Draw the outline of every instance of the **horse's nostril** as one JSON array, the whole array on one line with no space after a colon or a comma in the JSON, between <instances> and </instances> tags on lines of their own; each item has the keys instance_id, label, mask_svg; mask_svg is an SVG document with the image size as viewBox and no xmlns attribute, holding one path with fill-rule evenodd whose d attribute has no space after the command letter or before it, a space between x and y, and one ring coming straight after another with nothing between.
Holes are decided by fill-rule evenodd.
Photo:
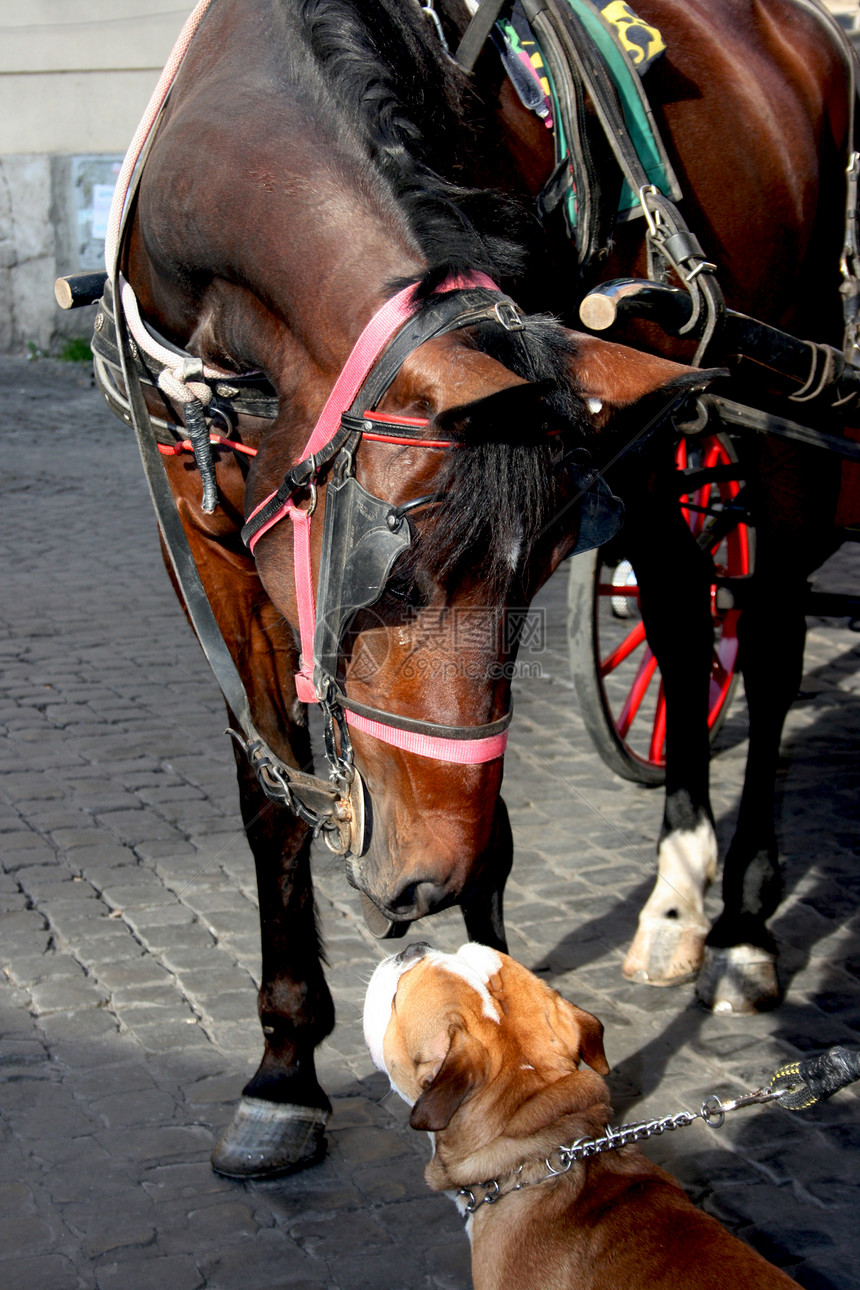
<instances>
[{"instance_id":1,"label":"horse's nostril","mask_svg":"<svg viewBox=\"0 0 860 1290\"><path fill-rule=\"evenodd\" d=\"M445 886L428 880L419 880L406 885L392 896L387 902L387 907L395 917L407 917L416 918L434 912L443 901L447 901L449 895Z\"/></svg>"}]
</instances>

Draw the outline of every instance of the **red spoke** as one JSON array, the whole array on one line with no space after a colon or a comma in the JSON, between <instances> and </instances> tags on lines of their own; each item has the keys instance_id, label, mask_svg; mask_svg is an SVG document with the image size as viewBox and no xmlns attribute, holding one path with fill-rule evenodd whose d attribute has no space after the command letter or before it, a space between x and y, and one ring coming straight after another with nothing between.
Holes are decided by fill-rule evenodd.
<instances>
[{"instance_id":1,"label":"red spoke","mask_svg":"<svg viewBox=\"0 0 860 1290\"><path fill-rule=\"evenodd\" d=\"M657 669L657 662L650 649L646 647L646 651L617 723L618 731L622 739L626 737L639 711L642 702Z\"/></svg>"},{"instance_id":2,"label":"red spoke","mask_svg":"<svg viewBox=\"0 0 860 1290\"><path fill-rule=\"evenodd\" d=\"M625 584L618 586L609 582L602 582L597 584L596 593L598 597L613 597L620 596L638 599L640 593L638 584Z\"/></svg>"},{"instance_id":3,"label":"red spoke","mask_svg":"<svg viewBox=\"0 0 860 1290\"><path fill-rule=\"evenodd\" d=\"M643 622L639 622L629 633L625 638L600 664L600 676L604 677L611 673L633 653L645 640L645 631Z\"/></svg>"},{"instance_id":4,"label":"red spoke","mask_svg":"<svg viewBox=\"0 0 860 1290\"><path fill-rule=\"evenodd\" d=\"M737 636L724 634L715 647L713 657L709 696L709 709L708 720L709 728L713 726L725 703L733 680L739 646Z\"/></svg>"},{"instance_id":5,"label":"red spoke","mask_svg":"<svg viewBox=\"0 0 860 1290\"><path fill-rule=\"evenodd\" d=\"M667 718L662 678L640 620L635 625L613 624L612 635L619 641L598 665L599 678L613 677L614 689L627 697L617 701L606 694L618 737L628 748L631 756L655 766L664 766ZM734 461L725 444L706 435L697 441L681 440L676 447L675 460L678 471L688 470L701 482L679 498L681 513L693 536L700 540L715 516L718 530L723 527L719 517L723 508L732 507L741 489L737 480L709 480L706 473ZM710 587L712 617L715 639L709 686L708 725L715 728L728 700L736 674L739 645L737 639L737 609L717 609L718 585ZM752 538L749 529L729 511L721 518L728 522L728 530L708 545L718 579L747 576L752 566ZM595 591L602 620L610 622L606 598L626 597L632 608L639 605L640 586L615 586L607 568ZM647 695L653 699L642 707ZM658 689L652 689L656 675Z\"/></svg>"},{"instance_id":6,"label":"red spoke","mask_svg":"<svg viewBox=\"0 0 860 1290\"><path fill-rule=\"evenodd\" d=\"M649 750L649 761L656 764L662 764L664 760L664 749L666 734L666 705L663 686L661 679L659 690Z\"/></svg>"}]
</instances>

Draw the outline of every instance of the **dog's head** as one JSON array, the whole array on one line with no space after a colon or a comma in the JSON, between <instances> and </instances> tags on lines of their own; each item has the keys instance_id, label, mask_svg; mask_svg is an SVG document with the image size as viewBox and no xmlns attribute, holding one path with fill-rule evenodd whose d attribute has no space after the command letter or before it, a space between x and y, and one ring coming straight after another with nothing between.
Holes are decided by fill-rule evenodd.
<instances>
[{"instance_id":1,"label":"dog's head","mask_svg":"<svg viewBox=\"0 0 860 1290\"><path fill-rule=\"evenodd\" d=\"M425 944L414 944L379 964L368 987L364 1015L364 1035L375 1065L388 1074L393 1088L412 1106L411 1126L434 1131L446 1129L464 1104L481 1102L485 1131L510 1131L517 1114L522 1121L518 1132L529 1132L528 1098L576 1073L581 1059L600 1074L609 1073L602 1042L603 1026L595 1017L573 1005L508 956L473 943L452 954L438 953Z\"/></svg>"}]
</instances>

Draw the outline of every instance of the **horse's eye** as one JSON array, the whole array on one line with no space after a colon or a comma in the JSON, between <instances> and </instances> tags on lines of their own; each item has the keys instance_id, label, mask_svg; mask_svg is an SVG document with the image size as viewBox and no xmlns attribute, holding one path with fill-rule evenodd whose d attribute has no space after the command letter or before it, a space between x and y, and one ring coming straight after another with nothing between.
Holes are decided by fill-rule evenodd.
<instances>
[{"instance_id":1,"label":"horse's eye","mask_svg":"<svg viewBox=\"0 0 860 1290\"><path fill-rule=\"evenodd\" d=\"M389 579L386 585L386 594L411 608L419 609L425 606L427 602L427 598L413 577L405 573L399 573L395 572Z\"/></svg>"}]
</instances>

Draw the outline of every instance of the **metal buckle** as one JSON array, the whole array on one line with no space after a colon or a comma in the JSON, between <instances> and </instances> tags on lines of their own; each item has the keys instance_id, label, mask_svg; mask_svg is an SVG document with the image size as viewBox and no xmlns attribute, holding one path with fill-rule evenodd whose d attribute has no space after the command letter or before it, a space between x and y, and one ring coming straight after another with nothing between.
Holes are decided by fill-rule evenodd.
<instances>
[{"instance_id":1,"label":"metal buckle","mask_svg":"<svg viewBox=\"0 0 860 1290\"><path fill-rule=\"evenodd\" d=\"M516 304L508 299L495 303L494 313L498 322L509 332L523 330L524 325L522 312Z\"/></svg>"}]
</instances>

